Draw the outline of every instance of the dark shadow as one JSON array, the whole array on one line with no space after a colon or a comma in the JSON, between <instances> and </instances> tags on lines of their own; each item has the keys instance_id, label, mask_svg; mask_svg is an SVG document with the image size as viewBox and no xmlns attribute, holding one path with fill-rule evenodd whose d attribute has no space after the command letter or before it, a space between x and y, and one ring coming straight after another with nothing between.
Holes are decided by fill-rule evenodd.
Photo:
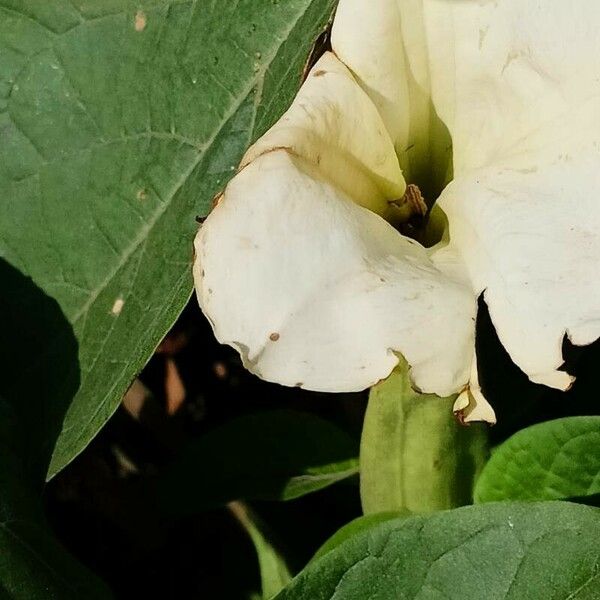
<instances>
[{"instance_id":1,"label":"dark shadow","mask_svg":"<svg viewBox=\"0 0 600 600\"><path fill-rule=\"evenodd\" d=\"M535 417L538 402L548 390L543 386L531 383L526 375L515 365L500 341L482 294L479 298L476 328L476 346L480 383L484 394L495 410L498 424L492 429L492 438L503 439L515 432Z\"/></svg>"},{"instance_id":2,"label":"dark shadow","mask_svg":"<svg viewBox=\"0 0 600 600\"><path fill-rule=\"evenodd\" d=\"M80 376L78 357L78 345L72 328L57 302L42 291L33 281L11 265L5 259L0 260L0 393L10 404L24 434L24 465L35 481L41 485L44 481L51 455L60 432L65 415L79 386Z\"/></svg>"},{"instance_id":3,"label":"dark shadow","mask_svg":"<svg viewBox=\"0 0 600 600\"><path fill-rule=\"evenodd\" d=\"M287 485L295 479L297 485L306 486L307 482L300 483L302 476L326 465L341 463L340 470L352 468L343 464L359 455L359 442L332 424L309 413L282 409L259 412L239 417L191 441L158 478L158 496L161 507L169 515L192 515L202 510L223 506L229 501L241 498L247 500L284 498Z\"/></svg>"},{"instance_id":4,"label":"dark shadow","mask_svg":"<svg viewBox=\"0 0 600 600\"><path fill-rule=\"evenodd\" d=\"M421 162L411 163L411 183L417 184L430 209L453 177L452 161L453 157L453 147L451 135L447 127L438 115L433 102L429 100L429 143L426 154ZM408 157L418 149L412 146L405 150ZM416 136L416 132L412 131L410 137ZM413 129L419 125L411 124Z\"/></svg>"},{"instance_id":5,"label":"dark shadow","mask_svg":"<svg viewBox=\"0 0 600 600\"><path fill-rule=\"evenodd\" d=\"M296 447L303 447L295 466L308 466L307 459L345 459L356 455L368 394L323 394L266 383L245 370L236 351L217 342L208 323L193 297L162 345L162 353L155 354L139 376L153 396L134 417L122 406L81 454L49 482L46 491L46 508L56 533L69 550L113 587L117 598L155 597L241 599L260 587L255 551L246 534L225 507L203 511L182 488L183 484L194 498L203 488L214 496L214 489L220 489L227 500L239 495L240 485L250 483L255 486L281 466L279 481L274 480L270 492L276 494L290 474L284 461L295 428ZM293 571L299 570L338 528L361 514L357 480L350 478L318 492L285 502L262 500L251 501L252 508L269 524L276 547L281 547ZM354 441L353 451L349 453L347 443L339 449L332 438L324 445L308 438L308 428L302 429L300 421L284 427L281 422L252 437L248 431L235 435L235 420L261 418L266 412L283 410L315 414L349 435ZM196 464L182 469L178 489L168 490L174 504L180 498L179 515L159 510L156 483L176 461L192 461L203 455L193 453L225 426L230 432L220 449L204 456L204 470ZM165 389L165 354L175 359L188 396L176 414L167 415ZM264 462L251 462L247 454L262 450ZM234 459L240 480L226 479ZM122 464L122 456L137 467L134 473ZM166 350L183 339L187 341L178 349Z\"/></svg>"},{"instance_id":6,"label":"dark shadow","mask_svg":"<svg viewBox=\"0 0 600 600\"><path fill-rule=\"evenodd\" d=\"M498 423L491 431L492 441L499 442L521 429L540 422L568 416L587 415L598 414L597 372L600 361L600 340L586 347L574 347L566 338L563 344L564 368L578 379L567 393L541 385L532 383L525 374L515 365L500 341L493 324L486 304L481 294L479 301L476 331L476 344L480 381L484 393L496 411Z\"/></svg>"},{"instance_id":7,"label":"dark shadow","mask_svg":"<svg viewBox=\"0 0 600 600\"><path fill-rule=\"evenodd\" d=\"M591 494L593 495L571 497L567 499L568 501L589 506L594 506L592 507L600 508L600 494Z\"/></svg>"}]
</instances>

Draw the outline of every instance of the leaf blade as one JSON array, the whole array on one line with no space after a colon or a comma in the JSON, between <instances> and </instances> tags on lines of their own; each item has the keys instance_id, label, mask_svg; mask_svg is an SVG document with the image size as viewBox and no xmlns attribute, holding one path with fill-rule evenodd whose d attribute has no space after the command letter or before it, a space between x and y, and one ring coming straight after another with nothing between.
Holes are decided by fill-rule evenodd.
<instances>
[{"instance_id":1,"label":"leaf blade","mask_svg":"<svg viewBox=\"0 0 600 600\"><path fill-rule=\"evenodd\" d=\"M292 578L284 558L270 540L267 534L268 529L261 519L256 516L250 508L237 500L228 504L229 509L244 528L251 539L257 554L261 579L262 600L267 600L273 597L289 583Z\"/></svg>"},{"instance_id":2,"label":"leaf blade","mask_svg":"<svg viewBox=\"0 0 600 600\"><path fill-rule=\"evenodd\" d=\"M568 417L534 425L518 432L497 448L483 470L476 484L474 494L476 502L480 503L504 500L550 500L589 496L600 493L600 417Z\"/></svg>"},{"instance_id":3,"label":"leaf blade","mask_svg":"<svg viewBox=\"0 0 600 600\"><path fill-rule=\"evenodd\" d=\"M56 299L75 331L79 346L80 384L68 410L49 470L49 478L67 464L92 438L116 408L131 379L140 370L190 297L192 286L190 271L194 216L208 212L212 196L227 182L247 145L280 114L299 85L302 64L312 41L331 14L334 0L291 0L285 3L244 0L209 4L198 11L194 2L112 0L103 4L91 0L31 2L24 11L21 3L3 0L0 10L6 17L0 24L0 89L9 90L0 102L0 122L7 141L0 150L0 255L34 280L44 292Z\"/></svg>"},{"instance_id":4,"label":"leaf blade","mask_svg":"<svg viewBox=\"0 0 600 600\"><path fill-rule=\"evenodd\" d=\"M500 600L526 598L533 600L546 600L550 598L591 598L600 591L599 567L600 551L598 510L569 503L548 502L544 503L502 503L466 507L434 514L386 522L348 540L307 567L292 583L277 596L277 600L294 600L308 597L318 600L334 596L342 600L369 597L387 600L402 598L448 598L452 600Z\"/></svg>"},{"instance_id":5,"label":"leaf blade","mask_svg":"<svg viewBox=\"0 0 600 600\"><path fill-rule=\"evenodd\" d=\"M240 417L200 437L187 447L158 480L158 494L162 507L171 514L193 514L198 511L219 506L236 499L290 500L326 487L358 473L357 443L334 425L310 414L286 410L277 410Z\"/></svg>"}]
</instances>

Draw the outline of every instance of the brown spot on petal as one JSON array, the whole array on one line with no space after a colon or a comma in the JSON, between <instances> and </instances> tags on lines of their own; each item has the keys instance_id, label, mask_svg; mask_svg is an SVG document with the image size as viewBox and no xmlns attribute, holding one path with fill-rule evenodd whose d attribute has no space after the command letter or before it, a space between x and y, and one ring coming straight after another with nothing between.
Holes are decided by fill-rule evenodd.
<instances>
[{"instance_id":1,"label":"brown spot on petal","mask_svg":"<svg viewBox=\"0 0 600 600\"><path fill-rule=\"evenodd\" d=\"M280 334L276 332L270 334L269 339L274 342L278 341L280 337Z\"/></svg>"},{"instance_id":2,"label":"brown spot on petal","mask_svg":"<svg viewBox=\"0 0 600 600\"><path fill-rule=\"evenodd\" d=\"M327 72L324 70L320 69L316 71L313 74L314 77L319 77L325 75Z\"/></svg>"}]
</instances>

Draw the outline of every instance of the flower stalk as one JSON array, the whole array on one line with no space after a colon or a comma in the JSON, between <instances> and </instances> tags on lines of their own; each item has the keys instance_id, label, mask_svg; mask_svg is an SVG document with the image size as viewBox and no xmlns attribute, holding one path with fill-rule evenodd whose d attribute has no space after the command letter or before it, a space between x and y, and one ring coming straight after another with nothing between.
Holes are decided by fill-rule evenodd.
<instances>
[{"instance_id":1,"label":"flower stalk","mask_svg":"<svg viewBox=\"0 0 600 600\"><path fill-rule=\"evenodd\" d=\"M372 388L363 427L360 454L360 489L363 512L369 514L378 512L407 510L419 513L448 509L468 504L472 501L473 484L488 455L486 426L478 423L463 427L452 416L453 397L445 398L416 392L411 388L407 364L403 360L388 378Z\"/></svg>"}]
</instances>

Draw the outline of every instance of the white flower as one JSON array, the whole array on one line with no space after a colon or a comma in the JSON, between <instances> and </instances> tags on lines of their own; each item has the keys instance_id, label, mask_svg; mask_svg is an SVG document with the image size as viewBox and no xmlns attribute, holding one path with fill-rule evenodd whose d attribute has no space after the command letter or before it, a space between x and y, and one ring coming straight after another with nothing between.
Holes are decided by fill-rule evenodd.
<instances>
[{"instance_id":1,"label":"white flower","mask_svg":"<svg viewBox=\"0 0 600 600\"><path fill-rule=\"evenodd\" d=\"M238 348L247 368L267 380L322 391L361 390L388 376L402 354L411 366L412 381L420 390L445 396L459 392L456 408L465 410L466 420L495 419L479 388L474 344L477 297L483 293L499 338L515 363L535 382L566 390L573 378L561 369L563 336L582 346L600 337L600 4L589 0L341 0L333 26L332 53L325 54L315 66L287 113L244 157L241 167L197 236L194 274L199 302L220 341ZM436 201L449 221L442 241L427 249L394 229L407 183L419 182L423 189L441 189L447 173L451 137L453 177Z\"/></svg>"}]
</instances>

